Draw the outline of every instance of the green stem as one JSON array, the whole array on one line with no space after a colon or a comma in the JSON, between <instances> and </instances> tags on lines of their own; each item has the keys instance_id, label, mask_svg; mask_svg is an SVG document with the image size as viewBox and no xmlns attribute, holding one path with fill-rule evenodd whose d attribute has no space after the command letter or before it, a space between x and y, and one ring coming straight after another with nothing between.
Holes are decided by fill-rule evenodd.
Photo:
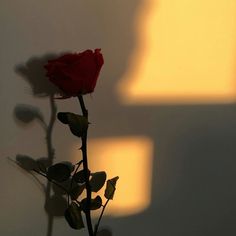
<instances>
[{"instance_id":1,"label":"green stem","mask_svg":"<svg viewBox=\"0 0 236 236\"><path fill-rule=\"evenodd\" d=\"M103 207L103 208L100 215L97 223L95 227L94 234L94 236L96 236L98 231L99 225L104 213L106 207L110 199L107 199L107 200L104 206Z\"/></svg>"},{"instance_id":2,"label":"green stem","mask_svg":"<svg viewBox=\"0 0 236 236\"><path fill-rule=\"evenodd\" d=\"M88 111L85 106L84 102L83 97L84 96L80 95L78 97L82 111L84 117L85 116L87 119L88 117Z\"/></svg>"},{"instance_id":3,"label":"green stem","mask_svg":"<svg viewBox=\"0 0 236 236\"><path fill-rule=\"evenodd\" d=\"M91 212L90 208L91 202L91 189L89 181L89 170L88 166L87 149L87 130L84 135L81 137L82 143L82 148L81 146L83 161L83 169L85 177L86 193L87 200L87 204L85 212L86 219L89 235L90 236L94 236L92 223L91 218ZM84 117L88 118L88 112L85 106L82 95L79 95L78 97L82 111Z\"/></svg>"}]
</instances>

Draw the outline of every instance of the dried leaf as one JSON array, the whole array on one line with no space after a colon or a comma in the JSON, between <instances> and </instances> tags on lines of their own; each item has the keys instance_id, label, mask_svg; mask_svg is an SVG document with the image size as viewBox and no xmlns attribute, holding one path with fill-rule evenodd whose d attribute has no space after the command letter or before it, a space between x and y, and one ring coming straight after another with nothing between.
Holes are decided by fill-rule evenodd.
<instances>
[{"instance_id":1,"label":"dried leaf","mask_svg":"<svg viewBox=\"0 0 236 236\"><path fill-rule=\"evenodd\" d=\"M116 190L116 183L119 178L118 176L116 177L115 177L111 179L107 180L107 183L104 196L108 199L111 200L113 199L115 190Z\"/></svg>"}]
</instances>

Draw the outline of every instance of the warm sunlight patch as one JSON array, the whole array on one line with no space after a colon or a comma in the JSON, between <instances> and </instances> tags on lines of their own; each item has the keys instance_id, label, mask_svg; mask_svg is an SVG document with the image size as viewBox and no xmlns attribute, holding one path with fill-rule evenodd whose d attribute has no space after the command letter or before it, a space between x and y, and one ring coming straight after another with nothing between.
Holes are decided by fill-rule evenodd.
<instances>
[{"instance_id":1,"label":"warm sunlight patch","mask_svg":"<svg viewBox=\"0 0 236 236\"><path fill-rule=\"evenodd\" d=\"M124 102L136 104L145 103L219 103L232 102L236 100L236 0L200 0L196 1L182 0L146 0L140 7L135 21L137 46L130 59L130 64L118 87L119 92Z\"/></svg>"},{"instance_id":2,"label":"warm sunlight patch","mask_svg":"<svg viewBox=\"0 0 236 236\"><path fill-rule=\"evenodd\" d=\"M117 183L117 190L115 194L114 200L109 203L106 213L115 216L121 216L133 214L141 212L149 206L151 199L151 185L152 169L153 147L152 141L146 137L115 137L113 138L106 138L91 140L89 142L89 148L88 148L91 171L100 171L105 170L109 178L117 176L120 177ZM105 192L102 189L102 194Z\"/></svg>"}]
</instances>

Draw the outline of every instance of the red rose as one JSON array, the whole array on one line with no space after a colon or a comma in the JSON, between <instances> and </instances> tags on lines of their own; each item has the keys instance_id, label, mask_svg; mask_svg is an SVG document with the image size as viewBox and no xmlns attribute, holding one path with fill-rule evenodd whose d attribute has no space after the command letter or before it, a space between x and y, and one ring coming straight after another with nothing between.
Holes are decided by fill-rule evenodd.
<instances>
[{"instance_id":1,"label":"red rose","mask_svg":"<svg viewBox=\"0 0 236 236\"><path fill-rule=\"evenodd\" d=\"M47 61L49 62L44 66L47 71L46 75L50 81L63 91L67 97L76 96L83 94L92 93L94 90L101 68L104 63L103 57L101 53L100 54L101 49L95 49L95 51L87 50L81 53L72 53L63 55L56 59Z\"/></svg>"}]
</instances>

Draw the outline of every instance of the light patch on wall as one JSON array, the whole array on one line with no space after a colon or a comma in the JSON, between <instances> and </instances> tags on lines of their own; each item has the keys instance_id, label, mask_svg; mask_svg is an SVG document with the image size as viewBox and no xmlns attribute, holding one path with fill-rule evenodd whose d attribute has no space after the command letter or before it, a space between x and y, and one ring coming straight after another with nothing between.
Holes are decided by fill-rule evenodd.
<instances>
[{"instance_id":1,"label":"light patch on wall","mask_svg":"<svg viewBox=\"0 0 236 236\"><path fill-rule=\"evenodd\" d=\"M200 0L196 1L182 0L146 0L137 13L136 25L138 46L131 57L130 65L126 73L118 86L120 97L126 103L131 103L135 104L146 103L221 103L232 102L236 100L236 76L235 72L236 44L236 0Z\"/></svg>"},{"instance_id":2,"label":"light patch on wall","mask_svg":"<svg viewBox=\"0 0 236 236\"><path fill-rule=\"evenodd\" d=\"M105 138L90 140L88 144L89 165L92 172L101 171L106 171L108 178L119 176L119 179L117 183L117 189L115 195L114 200L109 203L105 213L106 214L114 216L121 216L135 214L144 210L149 206L151 199L151 185L152 169L153 147L153 142L148 137L115 137L113 138ZM104 195L104 189L102 189L100 194Z\"/></svg>"}]
</instances>

